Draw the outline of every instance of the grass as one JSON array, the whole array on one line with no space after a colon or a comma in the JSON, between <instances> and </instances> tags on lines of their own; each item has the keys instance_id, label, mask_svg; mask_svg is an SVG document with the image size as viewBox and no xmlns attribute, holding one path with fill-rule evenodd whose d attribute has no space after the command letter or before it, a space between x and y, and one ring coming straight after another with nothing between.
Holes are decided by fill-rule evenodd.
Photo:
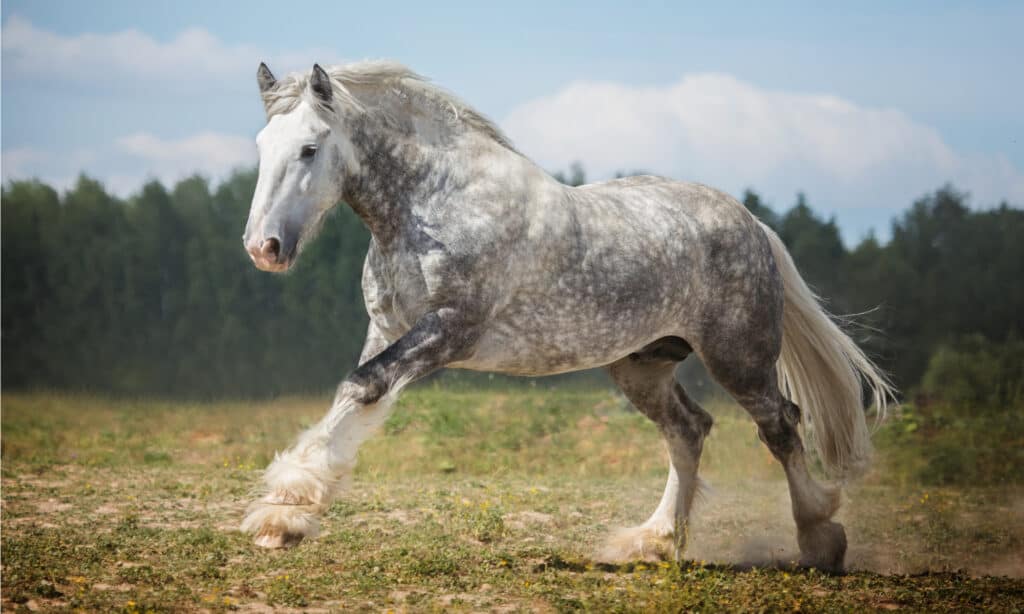
<instances>
[{"instance_id":1,"label":"grass","mask_svg":"<svg viewBox=\"0 0 1024 614\"><path fill-rule=\"evenodd\" d=\"M316 421L326 408L326 399L284 399L271 402L195 404L119 401L47 394L5 395L3 406L2 608L6 610L158 611L295 609L388 611L478 610L741 611L858 611L875 609L1020 611L1023 601L1024 495L1019 486L927 485L917 478L921 467L905 468L909 443L883 454L874 473L850 489L841 514L851 540L847 576L830 576L788 567L796 548L782 473L758 440L749 419L729 404L710 407L717 420L702 461L702 473L715 487L696 510L687 564L635 564L613 567L593 563L589 557L610 529L641 522L658 503L667 461L654 427L608 390L501 389L477 391L425 386L408 391L382 433L363 448L353 490L329 510L321 537L288 551L258 551L236 529L261 468L303 428Z\"/></svg>"}]
</instances>

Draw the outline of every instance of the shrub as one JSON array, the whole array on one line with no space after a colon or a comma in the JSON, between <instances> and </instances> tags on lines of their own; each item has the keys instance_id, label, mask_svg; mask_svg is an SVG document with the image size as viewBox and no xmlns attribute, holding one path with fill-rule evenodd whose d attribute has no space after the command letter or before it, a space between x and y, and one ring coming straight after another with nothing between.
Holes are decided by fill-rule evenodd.
<instances>
[{"instance_id":1,"label":"shrub","mask_svg":"<svg viewBox=\"0 0 1024 614\"><path fill-rule=\"evenodd\" d=\"M879 442L886 449L893 469L925 484L942 485L987 485L1024 483L1024 342L1013 336L1004 343L993 343L979 336L973 336L940 348L932 355L915 404L902 407L898 418L890 422L880 435Z\"/></svg>"},{"instance_id":2,"label":"shrub","mask_svg":"<svg viewBox=\"0 0 1024 614\"><path fill-rule=\"evenodd\" d=\"M1024 406L1024 341L1012 336L1004 343L994 343L978 335L962 338L955 344L942 346L932 355L922 382L921 389L928 401L937 401L955 408L971 411L1000 411L1012 407Z\"/></svg>"}]
</instances>

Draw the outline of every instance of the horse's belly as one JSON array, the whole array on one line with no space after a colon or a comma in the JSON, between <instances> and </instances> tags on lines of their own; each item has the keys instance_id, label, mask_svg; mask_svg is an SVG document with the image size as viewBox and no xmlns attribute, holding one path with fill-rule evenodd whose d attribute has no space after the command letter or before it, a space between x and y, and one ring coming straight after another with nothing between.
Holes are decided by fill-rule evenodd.
<instances>
[{"instance_id":1,"label":"horse's belly","mask_svg":"<svg viewBox=\"0 0 1024 614\"><path fill-rule=\"evenodd\" d=\"M520 347L494 340L482 342L472 357L466 360L451 364L451 367L508 374L512 375L535 376L551 375L599 367L610 363L629 352L603 352L599 353L563 351L555 352L539 352L535 349Z\"/></svg>"},{"instance_id":2,"label":"horse's belly","mask_svg":"<svg viewBox=\"0 0 1024 614\"><path fill-rule=\"evenodd\" d=\"M593 319L577 322L570 320L559 323L557 318L544 321L495 322L483 333L471 357L451 366L467 369L498 372L519 375L548 375L599 367L609 364L667 334L665 326L642 318Z\"/></svg>"}]
</instances>

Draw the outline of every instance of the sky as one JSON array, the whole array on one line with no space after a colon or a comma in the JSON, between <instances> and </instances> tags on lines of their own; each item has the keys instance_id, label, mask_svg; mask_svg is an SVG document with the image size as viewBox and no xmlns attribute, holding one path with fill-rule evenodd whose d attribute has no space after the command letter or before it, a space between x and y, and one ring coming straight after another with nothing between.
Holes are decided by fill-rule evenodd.
<instances>
[{"instance_id":1,"label":"sky","mask_svg":"<svg viewBox=\"0 0 1024 614\"><path fill-rule=\"evenodd\" d=\"M970 193L972 206L1024 205L1024 52L1023 2L714 2L365 2L89 1L5 0L2 4L1 144L3 180L35 177L64 189L83 171L125 197L153 178L170 183L197 172L216 182L234 170L256 164L254 137L265 121L254 74L261 60L277 74L365 58L396 59L456 94L496 121L522 152L552 172L580 161L593 181L638 170L712 185L738 196L752 187L778 212L789 208L802 190L813 208L837 220L848 245L872 232L885 239L892 219L918 198L947 183Z\"/></svg>"}]
</instances>

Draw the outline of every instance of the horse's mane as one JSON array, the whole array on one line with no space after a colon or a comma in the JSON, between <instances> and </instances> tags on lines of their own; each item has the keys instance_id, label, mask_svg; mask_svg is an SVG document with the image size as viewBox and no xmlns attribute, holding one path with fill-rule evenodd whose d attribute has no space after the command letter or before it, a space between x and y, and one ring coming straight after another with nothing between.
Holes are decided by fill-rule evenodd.
<instances>
[{"instance_id":1,"label":"horse's mane","mask_svg":"<svg viewBox=\"0 0 1024 614\"><path fill-rule=\"evenodd\" d=\"M263 94L268 119L276 115L289 112L304 99L322 112L337 113L339 106L361 112L368 111L367 105L353 93L351 87L391 87L397 96L403 96L425 114L447 113L449 121L453 119L470 129L480 132L507 149L516 151L510 141L494 123L453 94L429 82L426 78L397 62L385 60L366 60L349 64L332 66L324 69L332 80L332 95L342 104L330 106L325 105L312 95L309 87L310 73L293 73L279 80L275 86Z\"/></svg>"}]
</instances>

